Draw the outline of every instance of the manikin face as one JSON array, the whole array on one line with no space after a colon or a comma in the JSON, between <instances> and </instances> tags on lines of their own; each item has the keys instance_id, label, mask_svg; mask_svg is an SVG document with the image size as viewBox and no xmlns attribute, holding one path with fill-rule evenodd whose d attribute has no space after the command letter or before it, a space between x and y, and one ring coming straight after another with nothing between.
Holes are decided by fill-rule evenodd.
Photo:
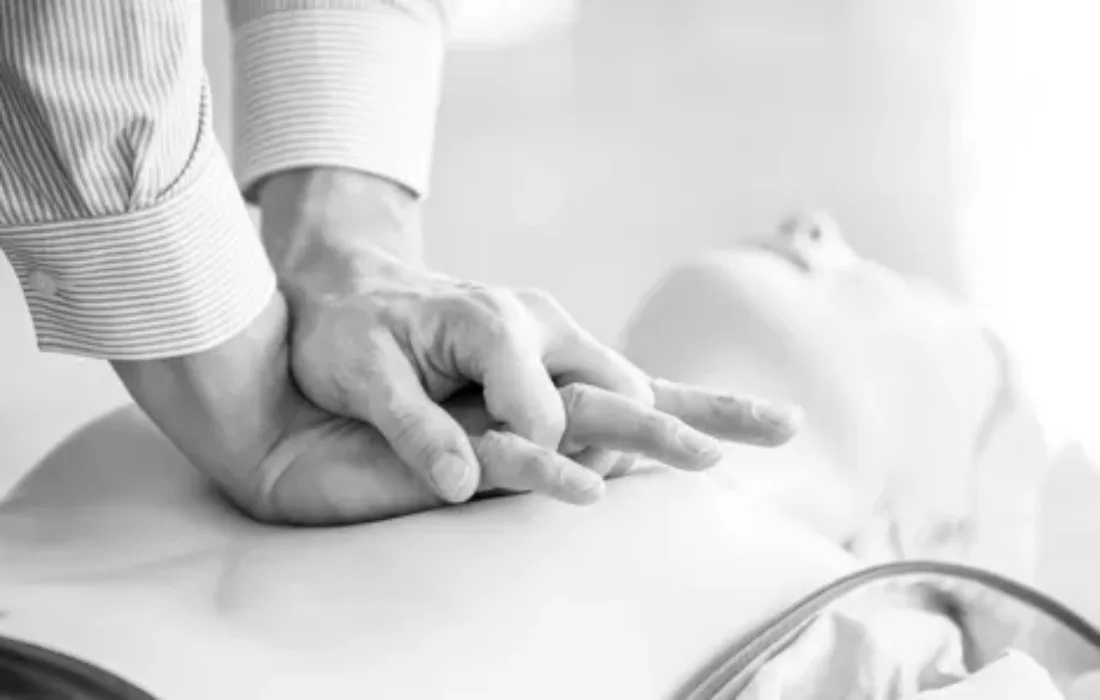
<instances>
[{"instance_id":1,"label":"manikin face","mask_svg":"<svg viewBox=\"0 0 1100 700\"><path fill-rule=\"evenodd\" d=\"M908 279L851 251L832 218L819 214L784 221L775 232L730 250L709 254L696 262L673 270L645 299L628 326L624 345L626 354L654 374L798 401L810 412L811 428L833 425L840 414L856 412L861 432L874 426L909 431L922 422L943 430L945 408L959 413L957 422L972 424L986 409L998 374L983 329L971 314L932 285ZM882 426L887 417L880 413L904 406L930 408L934 416L909 415L897 425ZM866 414L859 405L873 400L878 418Z\"/></svg>"},{"instance_id":2,"label":"manikin face","mask_svg":"<svg viewBox=\"0 0 1100 700\"><path fill-rule=\"evenodd\" d=\"M990 343L990 334L969 311L930 284L906 278L853 252L829 216L818 214L785 220L773 233L676 268L653 288L629 323L623 345L625 354L653 375L799 403L807 411L804 431L788 448L769 452L731 446L726 475L749 489L759 489L819 529L839 538L850 535L883 508L893 511L889 518L923 520L955 523L974 511L972 498L976 440L999 394L1004 366Z\"/></svg>"}]
</instances>

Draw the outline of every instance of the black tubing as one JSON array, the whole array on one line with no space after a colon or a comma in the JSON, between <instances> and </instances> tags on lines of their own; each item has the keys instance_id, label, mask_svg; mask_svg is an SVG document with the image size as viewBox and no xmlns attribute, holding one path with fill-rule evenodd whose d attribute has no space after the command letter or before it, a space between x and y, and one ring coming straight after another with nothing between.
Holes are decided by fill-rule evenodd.
<instances>
[{"instance_id":1,"label":"black tubing","mask_svg":"<svg viewBox=\"0 0 1100 700\"><path fill-rule=\"evenodd\" d=\"M0 699L16 698L20 700L156 700L152 695L107 671L84 661L32 644L0 636Z\"/></svg>"}]
</instances>

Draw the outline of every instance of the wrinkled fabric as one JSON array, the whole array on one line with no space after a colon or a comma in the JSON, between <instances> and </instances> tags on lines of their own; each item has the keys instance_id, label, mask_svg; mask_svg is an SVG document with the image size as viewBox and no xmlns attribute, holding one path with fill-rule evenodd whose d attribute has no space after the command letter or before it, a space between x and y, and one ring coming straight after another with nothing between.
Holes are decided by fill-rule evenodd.
<instances>
[{"instance_id":1,"label":"wrinkled fabric","mask_svg":"<svg viewBox=\"0 0 1100 700\"><path fill-rule=\"evenodd\" d=\"M799 637L758 671L736 700L995 700L1081 700L1097 698L1090 683L1100 688L1100 674L1076 680L1070 695L1063 695L1050 672L1031 656L1011 649L971 673L967 666L963 633L959 626L943 613L926 609L917 601L906 603L877 592L830 608Z\"/></svg>"},{"instance_id":2,"label":"wrinkled fabric","mask_svg":"<svg viewBox=\"0 0 1100 700\"><path fill-rule=\"evenodd\" d=\"M945 616L918 608L865 603L852 609L848 606L828 611L791 645L763 668L740 695L738 700L880 700L909 697L921 689L942 686L966 677L960 630Z\"/></svg>"},{"instance_id":3,"label":"wrinkled fabric","mask_svg":"<svg viewBox=\"0 0 1100 700\"><path fill-rule=\"evenodd\" d=\"M1018 652L1008 652L968 678L952 686L938 690L920 693L914 696L914 700L1064 700L1064 696L1057 689L1047 671L1028 655Z\"/></svg>"}]
</instances>

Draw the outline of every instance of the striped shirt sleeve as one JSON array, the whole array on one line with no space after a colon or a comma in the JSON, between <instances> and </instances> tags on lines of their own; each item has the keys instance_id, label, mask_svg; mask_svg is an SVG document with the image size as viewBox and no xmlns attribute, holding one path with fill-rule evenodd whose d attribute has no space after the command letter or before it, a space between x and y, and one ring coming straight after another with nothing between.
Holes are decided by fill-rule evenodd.
<instances>
[{"instance_id":1,"label":"striped shirt sleeve","mask_svg":"<svg viewBox=\"0 0 1100 700\"><path fill-rule=\"evenodd\" d=\"M21 282L41 349L111 359L139 360L190 354L216 346L248 326L274 292L275 278L212 128L210 92L201 60L201 0L4 0L0 2L0 245Z\"/></svg>"},{"instance_id":2,"label":"striped shirt sleeve","mask_svg":"<svg viewBox=\"0 0 1100 700\"><path fill-rule=\"evenodd\" d=\"M316 166L342 167L386 177L421 195L427 190L443 62L445 28L454 9L449 0L227 0L234 49L236 176L246 198L254 202L258 183L277 171Z\"/></svg>"}]
</instances>

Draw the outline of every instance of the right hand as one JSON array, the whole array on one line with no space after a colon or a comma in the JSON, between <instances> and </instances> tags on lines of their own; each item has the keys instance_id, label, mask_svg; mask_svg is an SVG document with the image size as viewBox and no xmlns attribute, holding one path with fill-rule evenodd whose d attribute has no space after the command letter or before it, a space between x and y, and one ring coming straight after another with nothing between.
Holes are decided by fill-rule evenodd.
<instances>
[{"instance_id":1,"label":"right hand","mask_svg":"<svg viewBox=\"0 0 1100 700\"><path fill-rule=\"evenodd\" d=\"M262 314L244 331L217 348L190 357L113 364L135 400L174 444L247 514L262 521L301 524L335 524L377 520L436 507L444 503L423 480L413 474L376 429L353 419L336 416L307 401L291 380L287 344L287 309L281 295L275 295ZM563 442L573 454L610 454L606 466L622 473L639 455L691 470L710 465L690 445L701 433L668 413L641 405L595 387L575 383L559 390L567 414ZM483 468L478 490L537 491L571 503L589 503L600 498L604 488L602 476L562 454L526 441L492 418L476 394L454 396L445 409L468 433ZM707 432L728 423L728 401L687 387L658 382L657 402Z\"/></svg>"}]
</instances>

